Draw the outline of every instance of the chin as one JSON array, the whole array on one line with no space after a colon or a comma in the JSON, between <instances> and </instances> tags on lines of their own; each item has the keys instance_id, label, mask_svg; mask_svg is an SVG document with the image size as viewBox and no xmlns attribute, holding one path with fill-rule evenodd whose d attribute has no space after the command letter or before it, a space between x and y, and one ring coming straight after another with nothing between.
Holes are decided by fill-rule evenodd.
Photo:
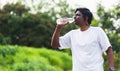
<instances>
[{"instance_id":1,"label":"chin","mask_svg":"<svg viewBox=\"0 0 120 71\"><path fill-rule=\"evenodd\" d=\"M78 25L80 23L74 22L74 24Z\"/></svg>"},{"instance_id":2,"label":"chin","mask_svg":"<svg viewBox=\"0 0 120 71\"><path fill-rule=\"evenodd\" d=\"M75 25L79 26L79 24L75 23Z\"/></svg>"}]
</instances>

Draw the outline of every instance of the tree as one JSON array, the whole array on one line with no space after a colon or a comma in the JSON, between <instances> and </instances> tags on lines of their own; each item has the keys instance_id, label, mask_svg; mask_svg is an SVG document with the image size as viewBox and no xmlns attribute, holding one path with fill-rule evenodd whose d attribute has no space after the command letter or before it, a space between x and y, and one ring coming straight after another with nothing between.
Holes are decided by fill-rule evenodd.
<instances>
[{"instance_id":1,"label":"tree","mask_svg":"<svg viewBox=\"0 0 120 71\"><path fill-rule=\"evenodd\" d=\"M45 8L47 6L49 7L49 5L47 5L48 1L47 2L41 1L43 4L40 3L39 6L34 6L33 5L33 10L34 8L35 7L36 11L36 13L31 13L31 8L30 8L25 5L20 3L12 4L6 4L0 11L0 20L1 18L0 23L1 23L0 30L1 34L5 37L9 37L11 42L12 43L7 43L9 44L16 45L14 44L28 46L42 47L40 46L50 47L50 43L53 32L55 27L56 21L55 21L58 16L60 17L64 16L68 16L69 17L73 15L71 13L72 9L70 9L68 4L67 4L65 0L61 1L59 2L61 3L56 2L53 0L52 1L54 2L50 2L55 4L58 9L59 7L59 11L55 11L57 10L54 8L55 7ZM61 32L64 33L67 29L67 31L70 30L70 29L76 27L71 25L67 27L70 27L63 30L65 31ZM44 8L44 12L42 9ZM44 6L41 6L42 5Z\"/></svg>"},{"instance_id":2,"label":"tree","mask_svg":"<svg viewBox=\"0 0 120 71\"><path fill-rule=\"evenodd\" d=\"M98 8L97 13L100 18L100 22L99 25L101 25L101 26L105 31L110 39L110 41L112 45L114 50L118 53L120 50L119 46L120 46L119 42L120 44L120 25L116 26L115 27L116 22L114 22L120 18L120 11L119 13L120 9L120 5L118 2L118 6L117 4L113 10L111 10L105 11L103 5L102 7L100 3L98 6Z\"/></svg>"}]
</instances>

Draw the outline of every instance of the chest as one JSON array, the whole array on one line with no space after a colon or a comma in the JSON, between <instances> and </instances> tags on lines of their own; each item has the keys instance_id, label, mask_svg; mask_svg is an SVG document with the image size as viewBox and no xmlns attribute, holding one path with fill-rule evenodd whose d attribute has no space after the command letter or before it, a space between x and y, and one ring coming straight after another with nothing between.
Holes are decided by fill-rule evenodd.
<instances>
[{"instance_id":1,"label":"chest","mask_svg":"<svg viewBox=\"0 0 120 71\"><path fill-rule=\"evenodd\" d=\"M97 33L93 31L89 31L91 32L83 32L85 33L81 32L83 33L79 32L75 33L71 36L71 41L73 45L78 46L86 46L95 45L98 41L97 37Z\"/></svg>"}]
</instances>

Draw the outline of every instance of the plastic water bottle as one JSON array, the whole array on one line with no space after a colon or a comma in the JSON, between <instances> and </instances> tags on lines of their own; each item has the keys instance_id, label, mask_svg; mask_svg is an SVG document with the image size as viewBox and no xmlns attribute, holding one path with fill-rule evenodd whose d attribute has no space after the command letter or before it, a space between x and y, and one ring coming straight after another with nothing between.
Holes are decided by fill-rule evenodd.
<instances>
[{"instance_id":1,"label":"plastic water bottle","mask_svg":"<svg viewBox=\"0 0 120 71\"><path fill-rule=\"evenodd\" d=\"M65 24L69 22L69 24L73 22L74 22L74 18L59 18L58 20L57 18L57 22L56 20L57 24Z\"/></svg>"},{"instance_id":2,"label":"plastic water bottle","mask_svg":"<svg viewBox=\"0 0 120 71\"><path fill-rule=\"evenodd\" d=\"M74 18L67 18L69 23L70 23L74 22Z\"/></svg>"}]
</instances>

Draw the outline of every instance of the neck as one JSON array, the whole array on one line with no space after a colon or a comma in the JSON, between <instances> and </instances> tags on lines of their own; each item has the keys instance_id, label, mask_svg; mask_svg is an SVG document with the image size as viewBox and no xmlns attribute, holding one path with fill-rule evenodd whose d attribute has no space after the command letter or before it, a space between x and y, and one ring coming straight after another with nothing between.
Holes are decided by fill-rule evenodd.
<instances>
[{"instance_id":1,"label":"neck","mask_svg":"<svg viewBox=\"0 0 120 71\"><path fill-rule=\"evenodd\" d=\"M87 29L91 26L87 25L83 25L85 26L81 26L80 29L82 31L88 30Z\"/></svg>"}]
</instances>

